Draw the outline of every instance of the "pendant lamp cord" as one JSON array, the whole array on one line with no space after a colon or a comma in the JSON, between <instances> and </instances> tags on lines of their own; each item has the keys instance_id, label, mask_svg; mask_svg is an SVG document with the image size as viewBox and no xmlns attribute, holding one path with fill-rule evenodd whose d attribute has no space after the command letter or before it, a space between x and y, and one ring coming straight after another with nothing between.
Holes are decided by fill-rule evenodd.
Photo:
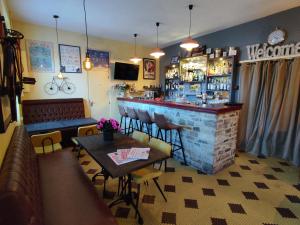
<instances>
[{"instance_id":1,"label":"pendant lamp cord","mask_svg":"<svg viewBox=\"0 0 300 225\"><path fill-rule=\"evenodd\" d=\"M158 28L160 24L159 22L156 23L157 29L157 49L158 47Z\"/></svg>"},{"instance_id":2,"label":"pendant lamp cord","mask_svg":"<svg viewBox=\"0 0 300 225\"><path fill-rule=\"evenodd\" d=\"M192 18L191 20L192 16L192 12L193 6L191 3L189 6L190 19L189 23L190 21L189 26L189 38L191 36L191 32Z\"/></svg>"},{"instance_id":3,"label":"pendant lamp cord","mask_svg":"<svg viewBox=\"0 0 300 225\"><path fill-rule=\"evenodd\" d=\"M137 34L135 32L134 37L134 46L135 44L134 56L136 56L136 44Z\"/></svg>"},{"instance_id":4,"label":"pendant lamp cord","mask_svg":"<svg viewBox=\"0 0 300 225\"><path fill-rule=\"evenodd\" d=\"M88 50L88 46L89 42L88 37L87 22L87 18L86 7L86 3L85 5L86 0L83 0L84 15L85 17L85 31L86 35L87 47L87 52Z\"/></svg>"},{"instance_id":5,"label":"pendant lamp cord","mask_svg":"<svg viewBox=\"0 0 300 225\"><path fill-rule=\"evenodd\" d=\"M57 19L58 21L58 16L54 16L56 25L56 42L58 46L58 23Z\"/></svg>"}]
</instances>

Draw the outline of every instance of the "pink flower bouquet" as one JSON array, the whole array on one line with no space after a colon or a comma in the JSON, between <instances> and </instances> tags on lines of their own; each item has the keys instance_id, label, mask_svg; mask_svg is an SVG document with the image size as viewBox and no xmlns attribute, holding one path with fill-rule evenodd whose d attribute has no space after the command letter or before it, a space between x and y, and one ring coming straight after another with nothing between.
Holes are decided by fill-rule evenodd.
<instances>
[{"instance_id":1,"label":"pink flower bouquet","mask_svg":"<svg viewBox=\"0 0 300 225\"><path fill-rule=\"evenodd\" d=\"M121 131L120 125L118 121L114 119L109 119L101 118L97 123L97 129L101 130L99 131L108 132L117 132Z\"/></svg>"}]
</instances>

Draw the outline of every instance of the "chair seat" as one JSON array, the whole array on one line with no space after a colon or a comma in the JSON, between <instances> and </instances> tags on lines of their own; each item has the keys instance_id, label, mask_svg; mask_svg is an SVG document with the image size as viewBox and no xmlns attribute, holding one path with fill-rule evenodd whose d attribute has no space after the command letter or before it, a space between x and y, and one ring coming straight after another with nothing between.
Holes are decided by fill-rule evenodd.
<instances>
[{"instance_id":1,"label":"chair seat","mask_svg":"<svg viewBox=\"0 0 300 225\"><path fill-rule=\"evenodd\" d=\"M139 184L144 182L145 181L150 180L154 178L158 177L163 173L160 170L156 169L151 166L149 166L132 172L132 176L135 183Z\"/></svg>"},{"instance_id":2,"label":"chair seat","mask_svg":"<svg viewBox=\"0 0 300 225\"><path fill-rule=\"evenodd\" d=\"M183 128L181 125L179 125L171 123L167 123L164 128L161 129L170 130L178 130L179 128L179 130Z\"/></svg>"},{"instance_id":3,"label":"chair seat","mask_svg":"<svg viewBox=\"0 0 300 225\"><path fill-rule=\"evenodd\" d=\"M52 150L52 145L48 145L44 146L44 150L43 152L43 147L34 147L35 152L38 154L49 153L53 151L54 148L54 151L57 151L62 149L62 147L60 143L57 143L53 145L53 149Z\"/></svg>"}]
</instances>

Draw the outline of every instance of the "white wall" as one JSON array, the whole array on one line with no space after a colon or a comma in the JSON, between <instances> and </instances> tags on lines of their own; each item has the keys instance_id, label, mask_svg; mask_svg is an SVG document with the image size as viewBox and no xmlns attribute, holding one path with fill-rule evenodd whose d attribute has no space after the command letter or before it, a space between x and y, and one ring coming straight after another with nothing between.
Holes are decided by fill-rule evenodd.
<instances>
[{"instance_id":1,"label":"white wall","mask_svg":"<svg viewBox=\"0 0 300 225\"><path fill-rule=\"evenodd\" d=\"M35 77L37 81L36 85L25 88L23 99L38 99L61 98L84 98L87 103L88 97L94 104L90 109L86 103L87 115L88 117L90 115L96 119L103 117L113 117L118 118L116 99L116 93L114 92L112 87L117 83L121 83L121 81L114 81L112 78L114 63L116 61L129 62L129 58L133 56L134 45L128 43L100 38L90 37L89 40L90 44L89 48L102 50L110 52L111 69L93 70L89 72L84 71L79 74L63 74L68 77L69 77L71 82L75 84L76 88L76 92L71 95L60 93L56 95L48 95L44 90L44 85L51 80L55 73L36 73L32 74L28 71L26 51L25 40L21 42L22 54L22 58L24 66L24 76L30 76ZM53 42L54 46L55 68L58 72L59 64L58 48L56 45L56 38L55 29L51 28L24 23L17 21L12 22L14 29L15 29L23 33L26 39L45 41ZM63 31L59 30L59 43L80 46L82 59L84 59L86 47L86 40L84 35L77 33ZM152 84L159 85L159 63L157 60L157 72L155 81L147 80L143 80L142 63L140 63L140 68L138 81L134 83L138 89L142 89L143 86ZM138 45L137 50L139 57L149 57L151 49ZM88 79L89 81L89 92L88 89Z\"/></svg>"}]
</instances>

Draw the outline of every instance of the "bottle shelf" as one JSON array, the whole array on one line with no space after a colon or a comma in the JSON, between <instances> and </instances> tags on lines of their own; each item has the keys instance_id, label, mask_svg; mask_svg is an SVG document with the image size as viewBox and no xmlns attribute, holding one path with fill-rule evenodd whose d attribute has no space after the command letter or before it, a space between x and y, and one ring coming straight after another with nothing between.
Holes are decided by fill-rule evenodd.
<instances>
[{"instance_id":1,"label":"bottle shelf","mask_svg":"<svg viewBox=\"0 0 300 225\"><path fill-rule=\"evenodd\" d=\"M233 75L231 74L222 74L218 75L209 75L206 77L211 78L224 77L230 77Z\"/></svg>"}]
</instances>

